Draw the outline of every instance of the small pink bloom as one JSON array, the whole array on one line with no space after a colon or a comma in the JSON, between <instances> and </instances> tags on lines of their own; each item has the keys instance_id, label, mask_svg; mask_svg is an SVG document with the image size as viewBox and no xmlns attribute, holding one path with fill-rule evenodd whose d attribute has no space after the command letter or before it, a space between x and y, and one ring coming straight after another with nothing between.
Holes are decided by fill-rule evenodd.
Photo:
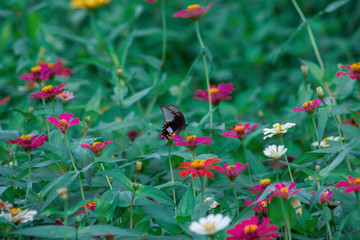
<instances>
[{"instance_id":1,"label":"small pink bloom","mask_svg":"<svg viewBox=\"0 0 360 240\"><path fill-rule=\"evenodd\" d=\"M23 151L30 152L32 148L33 149L35 150L38 146L42 146L47 139L48 141L48 137L43 134L43 135L40 136L38 135L31 136L33 135L24 135L19 138L15 139L7 139L7 143L10 144L15 144L23 148L25 150Z\"/></svg>"},{"instance_id":2,"label":"small pink bloom","mask_svg":"<svg viewBox=\"0 0 360 240\"><path fill-rule=\"evenodd\" d=\"M68 127L79 124L80 122L78 118L74 118L72 121L71 119L73 115L74 114L67 113L63 113L59 115L59 121L57 118L53 117L49 117L46 121L53 124L58 128L65 134L68 128Z\"/></svg>"},{"instance_id":3,"label":"small pink bloom","mask_svg":"<svg viewBox=\"0 0 360 240\"><path fill-rule=\"evenodd\" d=\"M8 97L6 97L1 100L0 101L0 105L2 105L6 103L10 98L11 97L6 96Z\"/></svg>"},{"instance_id":4,"label":"small pink bloom","mask_svg":"<svg viewBox=\"0 0 360 240\"><path fill-rule=\"evenodd\" d=\"M253 209L256 213L258 213L263 216L266 217L267 217L267 209L268 211L267 205L268 203L266 198L265 198L255 205ZM250 206L254 204L254 201L247 201L243 204L246 206ZM259 200L260 196L255 197L256 202L257 201ZM271 194L268 201L271 202L272 198Z\"/></svg>"},{"instance_id":5,"label":"small pink bloom","mask_svg":"<svg viewBox=\"0 0 360 240\"><path fill-rule=\"evenodd\" d=\"M56 96L62 93L63 91L68 90L63 88L66 84L67 83L63 83L58 86L59 87L54 87L51 85L46 86L42 88L42 91L35 94L31 94L30 100L31 99L37 98L40 99L47 99L51 100Z\"/></svg>"},{"instance_id":6,"label":"small pink bloom","mask_svg":"<svg viewBox=\"0 0 360 240\"><path fill-rule=\"evenodd\" d=\"M191 5L186 8L188 9L182 10L174 14L173 17L181 17L185 19L185 18L189 18L193 20L198 20L202 15L206 13L213 4L213 2L210 2L210 3L205 9L197 4Z\"/></svg>"},{"instance_id":7,"label":"small pink bloom","mask_svg":"<svg viewBox=\"0 0 360 240\"><path fill-rule=\"evenodd\" d=\"M333 192L332 190L324 190L322 194L319 199L319 202L326 202L326 200L331 201L334 199L330 196L334 193ZM313 193L316 193L316 191L313 191Z\"/></svg>"},{"instance_id":8,"label":"small pink bloom","mask_svg":"<svg viewBox=\"0 0 360 240\"><path fill-rule=\"evenodd\" d=\"M312 114L314 113L317 107L321 104L321 100L317 99L315 99L304 103L302 107L294 107L293 110L295 112L304 111L311 115Z\"/></svg>"},{"instance_id":9,"label":"small pink bloom","mask_svg":"<svg viewBox=\"0 0 360 240\"><path fill-rule=\"evenodd\" d=\"M288 188L285 184L286 183L279 183L274 185L274 186L276 189L275 191L271 191L273 195L274 196L281 197L287 199L291 196L297 194L302 190L297 190L291 191L296 187L296 183L292 182L289 186Z\"/></svg>"},{"instance_id":10,"label":"small pink bloom","mask_svg":"<svg viewBox=\"0 0 360 240\"><path fill-rule=\"evenodd\" d=\"M266 189L270 184L271 183L271 179L270 179L266 178L268 179L263 179L259 181L262 184L256 185L253 187L249 187L250 190L248 190L252 193L255 193L261 195Z\"/></svg>"},{"instance_id":11,"label":"small pink bloom","mask_svg":"<svg viewBox=\"0 0 360 240\"><path fill-rule=\"evenodd\" d=\"M278 227L277 226L273 224L268 224L270 223L270 219L266 218L265 217L261 223L259 223L259 217L253 215L250 219L246 219L232 228L226 231L226 233L232 235L226 238L228 240L261 240L259 239L268 240L275 240L276 237L279 237Z\"/></svg>"},{"instance_id":12,"label":"small pink bloom","mask_svg":"<svg viewBox=\"0 0 360 240\"><path fill-rule=\"evenodd\" d=\"M178 135L180 137L176 137L174 145L185 146L191 151L193 151L199 146L197 145L205 144L203 145L208 145L213 142L210 137L197 137L196 135L186 136L185 139L187 140L183 141L182 140L181 141L182 137Z\"/></svg>"},{"instance_id":13,"label":"small pink bloom","mask_svg":"<svg viewBox=\"0 0 360 240\"><path fill-rule=\"evenodd\" d=\"M233 138L238 138L241 140L243 140L247 134L259 126L256 124L249 128L251 124L252 123L247 123L244 125L240 123L235 126L235 128L230 131L223 133L222 136Z\"/></svg>"},{"instance_id":14,"label":"small pink bloom","mask_svg":"<svg viewBox=\"0 0 360 240\"><path fill-rule=\"evenodd\" d=\"M244 170L245 170L248 165L248 163L247 163L243 165L242 163L236 162L235 165L224 164L223 167L219 166L219 172L220 172L224 175L229 178L230 181L234 181L239 174Z\"/></svg>"},{"instance_id":15,"label":"small pink bloom","mask_svg":"<svg viewBox=\"0 0 360 240\"><path fill-rule=\"evenodd\" d=\"M340 68L350 71L348 72L340 72L342 71L337 72L336 76L340 78L345 77L343 76L349 75L349 77L353 80L357 79L360 80L360 62L349 65L340 65Z\"/></svg>"},{"instance_id":16,"label":"small pink bloom","mask_svg":"<svg viewBox=\"0 0 360 240\"><path fill-rule=\"evenodd\" d=\"M154 0L144 0L151 3L154 3Z\"/></svg>"},{"instance_id":17,"label":"small pink bloom","mask_svg":"<svg viewBox=\"0 0 360 240\"><path fill-rule=\"evenodd\" d=\"M66 102L74 98L75 97L73 93L71 92L63 92L55 96L58 98L63 102Z\"/></svg>"},{"instance_id":18,"label":"small pink bloom","mask_svg":"<svg viewBox=\"0 0 360 240\"><path fill-rule=\"evenodd\" d=\"M227 96L232 93L235 89L233 87L233 83L227 83L229 84L222 83L217 86L216 88L214 85L210 86L210 92L211 96L212 104L217 105L221 102L225 100L231 100L231 96ZM196 99L204 101L209 102L208 94L208 90L202 91L204 90L196 90L194 94L193 99Z\"/></svg>"},{"instance_id":19,"label":"small pink bloom","mask_svg":"<svg viewBox=\"0 0 360 240\"><path fill-rule=\"evenodd\" d=\"M357 195L360 190L360 177L356 177L348 176L348 181L343 180L336 184L335 183L335 188L347 188L343 191L346 193L350 193L354 191Z\"/></svg>"},{"instance_id":20,"label":"small pink bloom","mask_svg":"<svg viewBox=\"0 0 360 240\"><path fill-rule=\"evenodd\" d=\"M112 140L108 140L110 141L99 142L95 142L91 145L87 144L81 144L81 146L90 150L97 156L100 156L102 152L106 146L111 144L114 141Z\"/></svg>"}]
</instances>

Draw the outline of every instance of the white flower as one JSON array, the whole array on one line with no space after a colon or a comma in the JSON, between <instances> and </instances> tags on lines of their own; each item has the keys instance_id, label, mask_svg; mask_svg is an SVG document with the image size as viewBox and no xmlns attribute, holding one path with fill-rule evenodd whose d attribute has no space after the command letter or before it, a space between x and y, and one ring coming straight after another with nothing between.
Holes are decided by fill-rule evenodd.
<instances>
[{"instance_id":1,"label":"white flower","mask_svg":"<svg viewBox=\"0 0 360 240\"><path fill-rule=\"evenodd\" d=\"M213 201L211 205L209 207L208 211L212 210L210 209L214 209L220 204L218 202L213 199L213 197L207 197L204 202L211 201Z\"/></svg>"},{"instance_id":2,"label":"white flower","mask_svg":"<svg viewBox=\"0 0 360 240\"><path fill-rule=\"evenodd\" d=\"M328 140L333 141L340 141L340 137L329 136L331 137L327 137L322 140L321 139L320 146L321 147L326 148L330 147L330 144L327 142ZM313 142L311 145L315 147L319 146L318 145L318 142Z\"/></svg>"},{"instance_id":3,"label":"white flower","mask_svg":"<svg viewBox=\"0 0 360 240\"><path fill-rule=\"evenodd\" d=\"M197 222L192 222L189 227L189 229L193 232L197 234L204 235L210 235L210 236L214 235L219 231L223 230L224 229L228 226L231 221L230 217L221 215L220 213L215 215L211 214L206 217L200 218L201 219Z\"/></svg>"},{"instance_id":4,"label":"white flower","mask_svg":"<svg viewBox=\"0 0 360 240\"><path fill-rule=\"evenodd\" d=\"M22 211L21 209L17 208L12 208L10 211L10 213L1 212L0 217L3 217L15 224L25 223L31 221L33 221L34 216L38 213L37 212L36 210L29 210L27 209Z\"/></svg>"},{"instance_id":5,"label":"white flower","mask_svg":"<svg viewBox=\"0 0 360 240\"><path fill-rule=\"evenodd\" d=\"M281 125L278 123L277 123L273 125L273 128L264 128L262 132L265 135L263 139L265 140L266 138L281 134L286 133L288 129L296 125L295 123L287 123L283 125Z\"/></svg>"},{"instance_id":6,"label":"white flower","mask_svg":"<svg viewBox=\"0 0 360 240\"><path fill-rule=\"evenodd\" d=\"M266 148L265 148L263 152L265 156L269 157L273 159L280 159L282 155L284 155L287 151L288 149L283 145L275 146L277 145L271 145Z\"/></svg>"},{"instance_id":7,"label":"white flower","mask_svg":"<svg viewBox=\"0 0 360 240\"><path fill-rule=\"evenodd\" d=\"M0 211L3 211L4 209L6 210L10 210L13 206L12 204L6 201L7 202L0 200Z\"/></svg>"}]
</instances>

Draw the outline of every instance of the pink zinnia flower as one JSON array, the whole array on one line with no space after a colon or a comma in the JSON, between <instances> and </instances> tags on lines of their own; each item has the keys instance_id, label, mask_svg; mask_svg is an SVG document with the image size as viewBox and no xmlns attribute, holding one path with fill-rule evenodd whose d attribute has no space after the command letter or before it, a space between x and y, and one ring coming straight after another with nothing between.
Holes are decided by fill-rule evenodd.
<instances>
[{"instance_id":1,"label":"pink zinnia flower","mask_svg":"<svg viewBox=\"0 0 360 240\"><path fill-rule=\"evenodd\" d=\"M252 193L255 193L261 195L266 189L270 184L271 183L271 179L265 178L267 179L263 179L259 181L262 184L256 185L253 187L249 187L250 190L248 190Z\"/></svg>"},{"instance_id":2,"label":"pink zinnia flower","mask_svg":"<svg viewBox=\"0 0 360 240\"><path fill-rule=\"evenodd\" d=\"M6 103L10 98L8 95L7 97L6 97L1 100L0 101L0 105L2 105Z\"/></svg>"},{"instance_id":3,"label":"pink zinnia flower","mask_svg":"<svg viewBox=\"0 0 360 240\"><path fill-rule=\"evenodd\" d=\"M53 124L58 128L65 134L68 128L68 127L79 124L80 122L78 118L74 118L72 121L71 119L73 115L74 114L67 113L63 113L59 115L59 121L57 118L53 117L49 117L46 121Z\"/></svg>"},{"instance_id":4,"label":"pink zinnia flower","mask_svg":"<svg viewBox=\"0 0 360 240\"><path fill-rule=\"evenodd\" d=\"M151 3L152 3L155 1L153 0L144 0Z\"/></svg>"},{"instance_id":5,"label":"pink zinnia flower","mask_svg":"<svg viewBox=\"0 0 360 240\"><path fill-rule=\"evenodd\" d=\"M346 193L349 193L355 190L356 194L360 191L360 177L356 177L348 176L348 181L343 180L336 184L335 183L335 188L347 188L343 191Z\"/></svg>"},{"instance_id":6,"label":"pink zinnia flower","mask_svg":"<svg viewBox=\"0 0 360 240\"><path fill-rule=\"evenodd\" d=\"M48 137L43 134L43 135L40 136L38 135L31 136L33 135L24 135L19 138L15 139L7 139L7 143L10 144L15 144L19 146L25 150L23 151L30 152L32 148L33 149L35 150L38 146L42 146L44 143L44 141L48 140Z\"/></svg>"},{"instance_id":7,"label":"pink zinnia flower","mask_svg":"<svg viewBox=\"0 0 360 240\"><path fill-rule=\"evenodd\" d=\"M333 192L332 190L323 190L322 194L319 199L319 202L326 202L326 200L331 201L334 199L330 196L334 193ZM313 193L316 193L316 191L313 191Z\"/></svg>"},{"instance_id":8,"label":"pink zinnia flower","mask_svg":"<svg viewBox=\"0 0 360 240\"><path fill-rule=\"evenodd\" d=\"M294 107L293 110L295 112L304 111L311 115L315 112L316 108L321 104L321 100L317 99L315 99L304 103L302 107Z\"/></svg>"},{"instance_id":9,"label":"pink zinnia flower","mask_svg":"<svg viewBox=\"0 0 360 240\"><path fill-rule=\"evenodd\" d=\"M350 71L348 72L340 72L342 71L337 72L336 76L340 78L345 77L343 76L349 75L349 77L353 80L357 79L360 80L360 62L349 65L340 65L340 68Z\"/></svg>"},{"instance_id":10,"label":"pink zinnia flower","mask_svg":"<svg viewBox=\"0 0 360 240\"><path fill-rule=\"evenodd\" d=\"M114 141L112 140L108 140L110 141L99 142L95 142L91 144L93 145L85 144L81 144L81 146L90 150L97 156L100 156L102 152L106 146L111 144Z\"/></svg>"},{"instance_id":11,"label":"pink zinnia flower","mask_svg":"<svg viewBox=\"0 0 360 240\"><path fill-rule=\"evenodd\" d=\"M266 198L265 198L255 205L253 209L256 213L258 213L263 216L266 217L267 217L267 209L268 211L267 205L268 203ZM246 206L250 206L254 204L255 202L253 201L247 201L243 204ZM259 200L260 196L255 197L255 199L257 202ZM270 194L269 201L270 203L272 199L271 195Z\"/></svg>"},{"instance_id":12,"label":"pink zinnia flower","mask_svg":"<svg viewBox=\"0 0 360 240\"><path fill-rule=\"evenodd\" d=\"M241 140L243 140L247 134L259 126L256 124L249 128L251 124L252 123L247 123L244 125L240 123L241 124L238 124L230 131L223 133L222 136L233 138L238 138Z\"/></svg>"},{"instance_id":13,"label":"pink zinnia flower","mask_svg":"<svg viewBox=\"0 0 360 240\"><path fill-rule=\"evenodd\" d=\"M233 83L227 83L229 84L222 83L217 86L216 88L214 85L210 86L210 92L211 96L212 104L217 105L221 102L225 100L231 100L231 96L227 96L232 93L235 89L233 87ZM196 99L204 101L209 102L208 94L208 90L202 91L204 90L196 90L194 94L193 99Z\"/></svg>"},{"instance_id":14,"label":"pink zinnia flower","mask_svg":"<svg viewBox=\"0 0 360 240\"><path fill-rule=\"evenodd\" d=\"M220 172L224 175L228 177L230 181L234 181L239 174L244 170L245 170L248 165L248 163L247 163L243 165L242 163L236 162L235 165L224 164L223 167L219 166L219 172Z\"/></svg>"},{"instance_id":15,"label":"pink zinnia flower","mask_svg":"<svg viewBox=\"0 0 360 240\"><path fill-rule=\"evenodd\" d=\"M226 233L231 235L232 236L225 238L228 240L261 240L259 239L268 240L275 240L276 237L279 237L279 232L277 231L278 227L276 225L272 224L268 225L270 223L270 219L266 218L265 217L261 223L259 223L259 219L257 216L253 216L249 219L246 219L232 228L226 231Z\"/></svg>"},{"instance_id":16,"label":"pink zinnia flower","mask_svg":"<svg viewBox=\"0 0 360 240\"><path fill-rule=\"evenodd\" d=\"M274 185L274 186L276 189L275 191L271 191L274 196L281 197L285 199L287 199L291 196L297 194L302 190L297 190L291 191L296 187L296 183L292 182L289 186L288 188L285 183L279 183Z\"/></svg>"},{"instance_id":17,"label":"pink zinnia flower","mask_svg":"<svg viewBox=\"0 0 360 240\"><path fill-rule=\"evenodd\" d=\"M214 174L210 171L208 170L213 170L217 171L219 170L219 166L210 166L221 161L217 158L211 158L209 159L203 160L203 159L191 161L184 162L180 164L181 165L177 168L184 169L186 170L181 170L179 173L180 176L185 177L191 174L191 177L196 178L198 174L201 177L205 177L207 174L209 178L213 178Z\"/></svg>"},{"instance_id":18,"label":"pink zinnia flower","mask_svg":"<svg viewBox=\"0 0 360 240\"><path fill-rule=\"evenodd\" d=\"M186 136L185 137L186 140L184 141L180 140L182 139L182 137L178 135L180 137L176 137L174 145L185 146L191 151L197 150L196 149L200 144L208 145L213 142L210 137L197 137L196 135Z\"/></svg>"},{"instance_id":19,"label":"pink zinnia flower","mask_svg":"<svg viewBox=\"0 0 360 240\"><path fill-rule=\"evenodd\" d=\"M210 2L208 6L204 9L204 8L197 4L191 5L186 8L188 9L182 10L174 14L173 17L181 17L185 19L185 18L189 18L193 20L198 20L202 15L206 13L213 4L213 2Z\"/></svg>"},{"instance_id":20,"label":"pink zinnia flower","mask_svg":"<svg viewBox=\"0 0 360 240\"><path fill-rule=\"evenodd\" d=\"M75 97L73 93L71 92L63 92L55 96L58 98L63 102L65 102L65 103L70 100L74 98Z\"/></svg>"},{"instance_id":21,"label":"pink zinnia flower","mask_svg":"<svg viewBox=\"0 0 360 240\"><path fill-rule=\"evenodd\" d=\"M46 86L42 88L42 91L35 94L31 94L30 100L31 99L37 98L40 99L47 99L51 100L56 96L62 93L63 91L68 90L63 88L66 84L67 83L63 83L58 86L59 87L54 87L51 85Z\"/></svg>"}]
</instances>

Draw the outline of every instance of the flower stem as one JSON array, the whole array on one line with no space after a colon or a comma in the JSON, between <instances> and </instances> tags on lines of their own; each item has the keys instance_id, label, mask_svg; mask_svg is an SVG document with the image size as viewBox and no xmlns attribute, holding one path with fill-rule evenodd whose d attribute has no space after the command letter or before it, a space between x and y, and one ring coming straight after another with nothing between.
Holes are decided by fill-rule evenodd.
<instances>
[{"instance_id":1,"label":"flower stem","mask_svg":"<svg viewBox=\"0 0 360 240\"><path fill-rule=\"evenodd\" d=\"M360 193L359 191L354 191L356 198L357 202L358 216L359 214L358 218L360 219L360 195L359 197ZM359 238L360 240L360 230L358 230Z\"/></svg>"},{"instance_id":2,"label":"flower stem","mask_svg":"<svg viewBox=\"0 0 360 240\"><path fill-rule=\"evenodd\" d=\"M338 231L336 229L336 227L334 215L334 209L330 209L331 211L331 215L332 219L331 220L334 230L334 232Z\"/></svg>"},{"instance_id":3,"label":"flower stem","mask_svg":"<svg viewBox=\"0 0 360 240\"><path fill-rule=\"evenodd\" d=\"M234 185L234 181L231 181L232 187L233 192L236 203L237 208L236 211L236 216L239 212L239 204L237 196Z\"/></svg>"},{"instance_id":4,"label":"flower stem","mask_svg":"<svg viewBox=\"0 0 360 240\"><path fill-rule=\"evenodd\" d=\"M343 151L344 151L344 148L342 138L342 134L337 120L333 114L334 113L330 112L337 127L340 139L341 146ZM351 165L349 160L348 157L349 156L346 156L346 160L345 158L349 171L352 171Z\"/></svg>"},{"instance_id":5,"label":"flower stem","mask_svg":"<svg viewBox=\"0 0 360 240\"><path fill-rule=\"evenodd\" d=\"M246 155L246 151L244 141L245 140L241 139L243 152L245 161L245 163L248 163L247 170L248 170L248 174L250 179L250 184L252 184L252 178L250 168L250 166L247 160Z\"/></svg>"},{"instance_id":6,"label":"flower stem","mask_svg":"<svg viewBox=\"0 0 360 240\"><path fill-rule=\"evenodd\" d=\"M134 199L136 191L135 189L134 189L132 197L130 204L130 229L134 228L133 227L133 211Z\"/></svg>"},{"instance_id":7,"label":"flower stem","mask_svg":"<svg viewBox=\"0 0 360 240\"><path fill-rule=\"evenodd\" d=\"M68 216L67 212L68 208L68 198L64 203L64 212L65 210L64 217L64 225L66 229L68 225ZM66 233L64 233L64 239L66 240Z\"/></svg>"},{"instance_id":8,"label":"flower stem","mask_svg":"<svg viewBox=\"0 0 360 240\"><path fill-rule=\"evenodd\" d=\"M287 165L291 181L294 182L292 175L290 166L288 165ZM285 146L284 143L282 135L281 134L279 138L281 145ZM288 160L286 153L284 153L284 156L287 163L289 163Z\"/></svg>"},{"instance_id":9,"label":"flower stem","mask_svg":"<svg viewBox=\"0 0 360 240\"><path fill-rule=\"evenodd\" d=\"M192 180L193 190L194 200L196 198L196 194L195 181L193 177Z\"/></svg>"},{"instance_id":10,"label":"flower stem","mask_svg":"<svg viewBox=\"0 0 360 240\"><path fill-rule=\"evenodd\" d=\"M105 175L109 185L110 189L113 190L109 177L106 175ZM99 164L101 165L103 171L105 171L105 169L103 163Z\"/></svg>"},{"instance_id":11,"label":"flower stem","mask_svg":"<svg viewBox=\"0 0 360 240\"><path fill-rule=\"evenodd\" d=\"M49 102L51 102L53 112L53 116L56 117L55 107L54 104L54 100L53 99ZM61 142L61 132L59 128L57 128L59 137L59 141Z\"/></svg>"},{"instance_id":12,"label":"flower stem","mask_svg":"<svg viewBox=\"0 0 360 240\"><path fill-rule=\"evenodd\" d=\"M26 205L26 204L30 188L31 174L32 170L31 157L30 151L27 151L27 155L29 164L29 167L28 180L26 194L24 204L25 207Z\"/></svg>"},{"instance_id":13,"label":"flower stem","mask_svg":"<svg viewBox=\"0 0 360 240\"><path fill-rule=\"evenodd\" d=\"M163 35L162 42L162 53L161 64L161 68L164 68L165 60L166 62L166 57L167 39L167 30L166 15L166 11L165 0L163 0L161 4L162 18L162 31Z\"/></svg>"},{"instance_id":14,"label":"flower stem","mask_svg":"<svg viewBox=\"0 0 360 240\"><path fill-rule=\"evenodd\" d=\"M174 179L172 166L171 157L171 144L168 144L168 150L169 164L171 175L172 182L173 186L173 200L176 207L176 196L175 192ZM176 215L176 211L177 211L175 206L175 217Z\"/></svg>"},{"instance_id":15,"label":"flower stem","mask_svg":"<svg viewBox=\"0 0 360 240\"><path fill-rule=\"evenodd\" d=\"M290 225L288 217L287 212L285 212L284 201L284 199L281 199L281 206L282 210L285 223L285 228L288 234L288 239L291 240L292 240L291 231Z\"/></svg>"},{"instance_id":16,"label":"flower stem","mask_svg":"<svg viewBox=\"0 0 360 240\"><path fill-rule=\"evenodd\" d=\"M202 54L202 56L204 64L206 81L208 94L209 105L210 123L210 133L211 133L213 125L213 121L212 104L212 100L210 90L210 84L208 68L207 63L206 56L204 52ZM198 21L195 21L195 24L196 32L199 42L201 46L202 50L204 50L205 46L204 45L200 34L199 25Z\"/></svg>"},{"instance_id":17,"label":"flower stem","mask_svg":"<svg viewBox=\"0 0 360 240\"><path fill-rule=\"evenodd\" d=\"M279 162L276 162L277 170L276 175L276 179L278 183L279 181Z\"/></svg>"},{"instance_id":18,"label":"flower stem","mask_svg":"<svg viewBox=\"0 0 360 240\"><path fill-rule=\"evenodd\" d=\"M326 224L327 232L327 236L328 236L330 240L332 240L332 235L329 222L327 219L326 214L326 210L325 205L322 205L323 211L323 216L325 220Z\"/></svg>"},{"instance_id":19,"label":"flower stem","mask_svg":"<svg viewBox=\"0 0 360 240\"><path fill-rule=\"evenodd\" d=\"M312 117L312 122L314 130L316 135L316 139L318 144L318 148L321 149L319 138L318 131L317 129L314 115L310 116Z\"/></svg>"},{"instance_id":20,"label":"flower stem","mask_svg":"<svg viewBox=\"0 0 360 240\"><path fill-rule=\"evenodd\" d=\"M202 197L202 201L204 204L204 184L203 177L198 176L200 177L201 187Z\"/></svg>"},{"instance_id":21,"label":"flower stem","mask_svg":"<svg viewBox=\"0 0 360 240\"><path fill-rule=\"evenodd\" d=\"M49 122L46 121L48 134L49 144L51 142L51 138L50 131ZM44 108L46 106L45 101L45 99L42 99L43 104Z\"/></svg>"}]
</instances>

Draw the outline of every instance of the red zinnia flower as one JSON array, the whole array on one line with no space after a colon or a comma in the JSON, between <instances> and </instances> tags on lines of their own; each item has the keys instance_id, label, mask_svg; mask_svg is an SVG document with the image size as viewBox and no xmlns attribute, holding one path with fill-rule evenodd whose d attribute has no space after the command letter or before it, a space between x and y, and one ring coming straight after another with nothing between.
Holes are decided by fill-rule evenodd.
<instances>
[{"instance_id":1,"label":"red zinnia flower","mask_svg":"<svg viewBox=\"0 0 360 240\"><path fill-rule=\"evenodd\" d=\"M253 187L249 187L250 189L249 191L253 193L255 193L261 195L270 184L271 183L271 179L266 178L268 179L263 179L258 182L262 183L260 185L256 185Z\"/></svg>"},{"instance_id":2,"label":"red zinnia flower","mask_svg":"<svg viewBox=\"0 0 360 240\"><path fill-rule=\"evenodd\" d=\"M77 214L82 213L86 213L86 210L86 209L90 210L90 211L94 211L96 207L96 202L94 201L90 201L92 202L87 202L85 207L87 208L85 209L85 210L81 210L75 213Z\"/></svg>"},{"instance_id":3,"label":"red zinnia flower","mask_svg":"<svg viewBox=\"0 0 360 240\"><path fill-rule=\"evenodd\" d=\"M213 2L211 2L205 9L197 4L192 5L188 6L186 10L182 10L174 14L173 17L181 17L185 19L185 18L189 18L193 20L198 20L202 15L206 13L213 4Z\"/></svg>"},{"instance_id":4,"label":"red zinnia flower","mask_svg":"<svg viewBox=\"0 0 360 240\"><path fill-rule=\"evenodd\" d=\"M319 199L319 202L326 202L326 200L331 201L334 199L330 196L334 193L333 192L332 190L324 190L322 193L322 194ZM313 191L313 193L316 193L316 191Z\"/></svg>"},{"instance_id":5,"label":"red zinnia flower","mask_svg":"<svg viewBox=\"0 0 360 240\"><path fill-rule=\"evenodd\" d=\"M60 94L64 91L69 89L67 89L62 88L66 85L66 83L62 83L57 87L53 87L52 85L48 85L42 88L42 91L35 94L31 94L30 100L31 99L37 98L42 99L47 99L51 100L59 94Z\"/></svg>"},{"instance_id":6,"label":"red zinnia flower","mask_svg":"<svg viewBox=\"0 0 360 240\"><path fill-rule=\"evenodd\" d=\"M99 142L95 142L91 144L93 145L85 144L81 144L81 146L90 150L97 156L100 156L105 147L113 142L113 140L108 140L110 141L101 142L103 143Z\"/></svg>"},{"instance_id":7,"label":"red zinnia flower","mask_svg":"<svg viewBox=\"0 0 360 240\"><path fill-rule=\"evenodd\" d=\"M336 184L335 183L335 188L347 188L343 191L346 193L349 193L355 190L356 194L360 191L360 177L356 177L348 176L348 181L343 180Z\"/></svg>"},{"instance_id":8,"label":"red zinnia flower","mask_svg":"<svg viewBox=\"0 0 360 240\"><path fill-rule=\"evenodd\" d=\"M274 185L274 186L276 189L276 191L271 191L274 196L281 197L287 199L292 195L298 194L301 190L302 189L293 191L291 190L296 187L296 183L292 182L289 186L288 188L285 184L286 183L279 183Z\"/></svg>"},{"instance_id":9,"label":"red zinnia flower","mask_svg":"<svg viewBox=\"0 0 360 240\"><path fill-rule=\"evenodd\" d=\"M304 103L302 107L294 107L293 110L295 112L304 111L311 115L315 112L316 108L321 104L321 100L317 99L315 99Z\"/></svg>"},{"instance_id":10,"label":"red zinnia flower","mask_svg":"<svg viewBox=\"0 0 360 240\"><path fill-rule=\"evenodd\" d=\"M57 118L53 117L49 117L46 121L49 121L47 122L52 123L64 133L67 131L68 127L79 124L80 122L78 118L74 118L72 121L71 119L73 115L74 114L67 113L63 113L59 115L59 121Z\"/></svg>"},{"instance_id":11,"label":"red zinnia flower","mask_svg":"<svg viewBox=\"0 0 360 240\"><path fill-rule=\"evenodd\" d=\"M360 77L360 62L349 65L340 65L340 68L348 70L350 72L340 72L342 71L337 72L336 76L341 78L347 75L353 80L358 79L359 81Z\"/></svg>"},{"instance_id":12,"label":"red zinnia flower","mask_svg":"<svg viewBox=\"0 0 360 240\"><path fill-rule=\"evenodd\" d=\"M196 135L193 135L189 136L185 136L186 140L186 141L179 140L183 138L180 136L173 140L177 141L174 144L174 145L185 146L190 150L192 151L196 149L200 144L208 145L213 142L210 137L197 137Z\"/></svg>"},{"instance_id":13,"label":"red zinnia flower","mask_svg":"<svg viewBox=\"0 0 360 240\"><path fill-rule=\"evenodd\" d=\"M219 170L219 166L210 166L221 161L217 158L209 158L211 159L201 160L197 160L185 162L180 164L179 168L185 169L186 170L181 170L179 173L180 176L185 177L190 174L194 178L196 178L198 174L201 177L205 177L203 176L208 175L209 178L213 178L214 174L210 171L208 170L213 170L217 171Z\"/></svg>"},{"instance_id":14,"label":"red zinnia flower","mask_svg":"<svg viewBox=\"0 0 360 240\"><path fill-rule=\"evenodd\" d=\"M251 124L252 123L247 123L244 125L240 124L238 124L230 131L223 133L222 136L233 138L238 138L241 140L243 140L247 134L259 126L257 124L253 125L250 129L249 127Z\"/></svg>"},{"instance_id":15,"label":"red zinnia flower","mask_svg":"<svg viewBox=\"0 0 360 240\"><path fill-rule=\"evenodd\" d=\"M231 97L227 95L230 94L235 90L233 87L233 83L227 83L229 84L222 83L217 86L216 88L214 85L210 86L210 92L211 96L212 104L217 105L224 100L231 100ZM204 101L209 102L208 94L208 90L202 91L204 90L196 90L194 94L193 99L196 99Z\"/></svg>"},{"instance_id":16,"label":"red zinnia flower","mask_svg":"<svg viewBox=\"0 0 360 240\"><path fill-rule=\"evenodd\" d=\"M268 225L270 223L270 219L266 218L265 217L261 223L259 223L259 219L257 216L253 216L249 219L246 219L232 228L226 231L226 233L232 235L232 236L225 238L228 240L261 240L259 239L268 240L275 240L276 237L279 237L279 233L277 231L278 227L276 225L272 224Z\"/></svg>"},{"instance_id":17,"label":"red zinnia flower","mask_svg":"<svg viewBox=\"0 0 360 240\"><path fill-rule=\"evenodd\" d=\"M342 121L342 123L348 125L352 125L358 128L359 128L359 126L353 117L350 117L350 119L345 121ZM360 116L360 112L356 112L356 114Z\"/></svg>"},{"instance_id":18,"label":"red zinnia flower","mask_svg":"<svg viewBox=\"0 0 360 240\"><path fill-rule=\"evenodd\" d=\"M239 174L244 170L245 170L248 165L248 163L247 163L243 165L242 163L236 162L235 165L224 164L223 167L219 166L219 172L220 172L229 178L230 181L234 181Z\"/></svg>"},{"instance_id":19,"label":"red zinnia flower","mask_svg":"<svg viewBox=\"0 0 360 240\"><path fill-rule=\"evenodd\" d=\"M39 146L42 146L44 143L44 141L48 140L48 137L43 134L43 135L40 136L38 135L31 136L33 135L24 135L19 138L15 139L7 139L7 143L10 144L15 144L21 147L27 152L31 151L31 149L35 149L34 150Z\"/></svg>"},{"instance_id":20,"label":"red zinnia flower","mask_svg":"<svg viewBox=\"0 0 360 240\"><path fill-rule=\"evenodd\" d=\"M0 105L2 105L6 103L10 98L11 97L6 96L8 97L6 97L1 100L0 101Z\"/></svg>"}]
</instances>

